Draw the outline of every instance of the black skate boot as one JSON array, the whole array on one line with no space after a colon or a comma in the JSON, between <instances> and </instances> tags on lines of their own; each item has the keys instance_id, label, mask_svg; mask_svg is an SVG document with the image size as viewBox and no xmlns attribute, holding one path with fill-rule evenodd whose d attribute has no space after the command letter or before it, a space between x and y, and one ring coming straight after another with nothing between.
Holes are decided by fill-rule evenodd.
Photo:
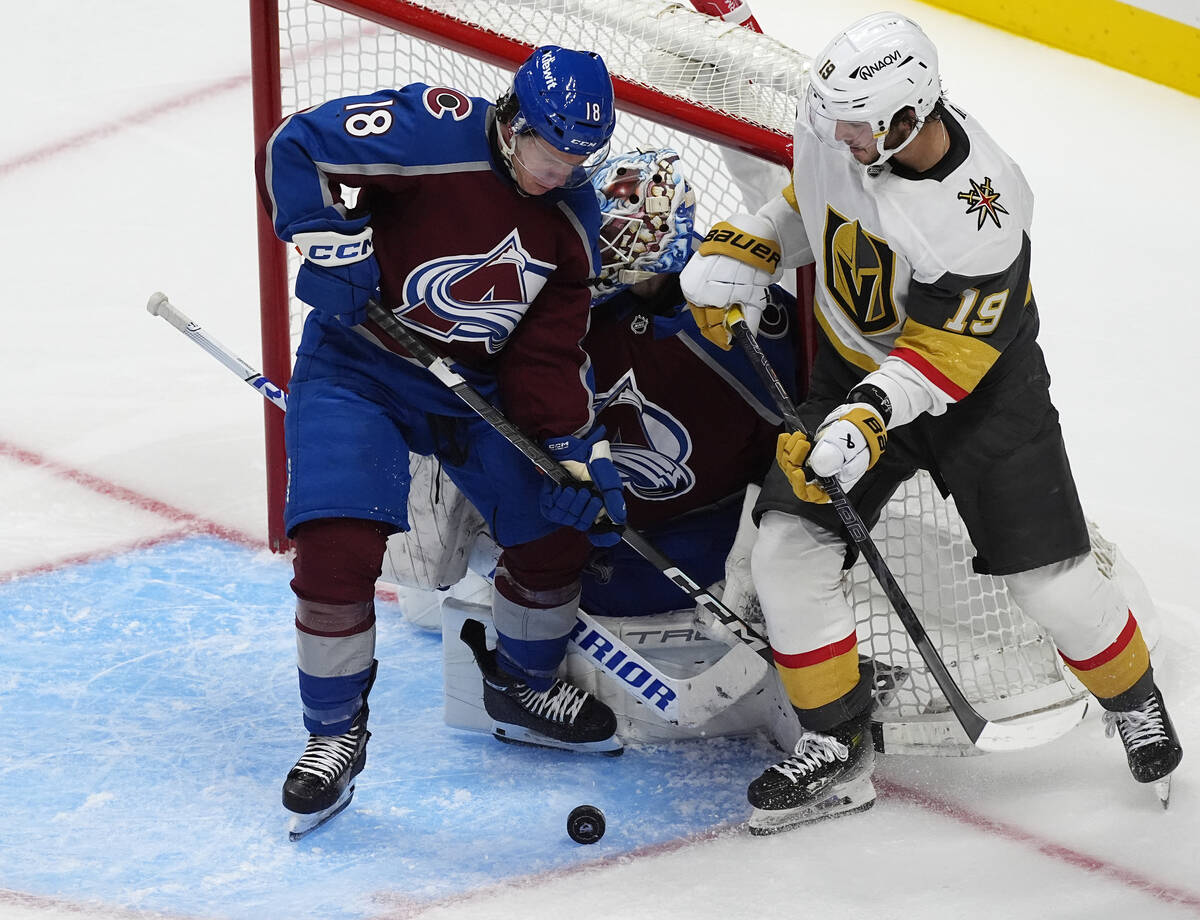
<instances>
[{"instance_id":1,"label":"black skate boot","mask_svg":"<svg viewBox=\"0 0 1200 920\"><path fill-rule=\"evenodd\" d=\"M289 839L298 840L336 816L349 805L355 790L354 779L365 768L367 743L372 734L366 729L370 711L365 700L375 679L377 662L373 662L367 688L363 695L363 705L346 733L328 736L310 734L304 753L287 775L282 792L283 805L292 815L289 825Z\"/></svg>"},{"instance_id":2,"label":"black skate boot","mask_svg":"<svg viewBox=\"0 0 1200 920\"><path fill-rule=\"evenodd\" d=\"M497 667L495 651L487 648L485 625L479 621L466 619L459 635L472 651L483 678L484 706L493 723L493 733L497 740L576 751L603 753L614 756L623 753L622 743L616 736L616 717L608 706L592 695L558 679L545 691L535 691L519 678L505 673Z\"/></svg>"},{"instance_id":3,"label":"black skate boot","mask_svg":"<svg viewBox=\"0 0 1200 920\"><path fill-rule=\"evenodd\" d=\"M1128 764L1134 779L1141 783L1156 783L1156 791L1164 808L1168 808L1169 802L1171 773L1181 761L1183 752L1176 733L1169 717L1159 688L1155 685L1150 696L1136 709L1126 712L1105 712L1103 718L1108 738L1118 731L1126 752Z\"/></svg>"},{"instance_id":4,"label":"black skate boot","mask_svg":"<svg viewBox=\"0 0 1200 920\"><path fill-rule=\"evenodd\" d=\"M871 781L874 759L869 710L826 733L804 731L791 757L768 768L748 786L747 797L754 809L748 825L751 834L760 836L777 833L804 824L866 810L874 804L876 793Z\"/></svg>"}]
</instances>

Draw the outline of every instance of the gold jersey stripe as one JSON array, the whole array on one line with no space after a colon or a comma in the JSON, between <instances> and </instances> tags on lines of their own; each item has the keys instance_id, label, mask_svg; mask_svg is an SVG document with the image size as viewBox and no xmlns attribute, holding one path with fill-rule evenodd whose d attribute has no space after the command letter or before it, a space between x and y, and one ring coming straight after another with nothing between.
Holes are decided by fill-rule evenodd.
<instances>
[{"instance_id":1,"label":"gold jersey stripe","mask_svg":"<svg viewBox=\"0 0 1200 920\"><path fill-rule=\"evenodd\" d=\"M782 191L782 196L795 212L800 213L798 202L795 191L794 184L794 176Z\"/></svg>"},{"instance_id":2,"label":"gold jersey stripe","mask_svg":"<svg viewBox=\"0 0 1200 920\"><path fill-rule=\"evenodd\" d=\"M893 353L908 353L899 355L912 364L936 385L957 400L972 392L1000 355L999 351L980 339L948 332L916 322L910 317L906 321L893 349Z\"/></svg>"},{"instance_id":3,"label":"gold jersey stripe","mask_svg":"<svg viewBox=\"0 0 1200 920\"><path fill-rule=\"evenodd\" d=\"M834 702L855 688L859 680L857 648L819 664L799 669L793 669L777 665L780 678L792 704L799 709L817 709Z\"/></svg>"}]
</instances>

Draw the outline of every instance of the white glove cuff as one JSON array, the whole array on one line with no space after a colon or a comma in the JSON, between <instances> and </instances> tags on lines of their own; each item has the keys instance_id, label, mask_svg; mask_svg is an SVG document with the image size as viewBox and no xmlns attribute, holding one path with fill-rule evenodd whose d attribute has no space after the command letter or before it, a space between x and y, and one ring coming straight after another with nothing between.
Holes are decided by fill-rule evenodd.
<instances>
[{"instance_id":1,"label":"white glove cuff","mask_svg":"<svg viewBox=\"0 0 1200 920\"><path fill-rule=\"evenodd\" d=\"M295 233L291 239L304 259L324 267L344 266L362 261L373 253L373 229L368 226L356 234L343 234L332 231L322 231Z\"/></svg>"},{"instance_id":2,"label":"white glove cuff","mask_svg":"<svg viewBox=\"0 0 1200 920\"><path fill-rule=\"evenodd\" d=\"M951 401L946 397L936 398L931 391L932 385L906 362L896 358L886 358L879 369L867 375L860 383L874 385L884 392L891 403L892 415L888 422L888 428L895 428L910 422L922 414L941 415Z\"/></svg>"}]
</instances>

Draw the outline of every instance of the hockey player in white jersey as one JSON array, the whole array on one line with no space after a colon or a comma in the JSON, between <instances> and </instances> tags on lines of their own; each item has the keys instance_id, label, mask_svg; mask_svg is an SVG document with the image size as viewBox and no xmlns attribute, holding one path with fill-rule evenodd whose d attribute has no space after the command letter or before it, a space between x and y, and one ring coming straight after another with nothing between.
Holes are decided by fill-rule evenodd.
<instances>
[{"instance_id":1,"label":"hockey player in white jersey","mask_svg":"<svg viewBox=\"0 0 1200 920\"><path fill-rule=\"evenodd\" d=\"M714 226L680 277L683 290L708 338L729 348L728 307L740 304L753 330L765 287L785 269L816 262L815 314L821 331L813 378L801 416L812 435L784 434L755 510L761 528L751 567L782 680L805 732L791 756L767 770L749 786L752 832L771 833L816 819L863 810L873 803L869 681L859 670L854 616L840 588L841 570L853 559L852 545L815 478L835 476L869 524L900 484L921 467L952 495L977 550L976 571L1001 576L1024 612L1050 630L1066 664L1099 701L1110 734L1119 732L1135 780L1156 783L1162 799L1183 752L1154 679L1148 649L1132 611L1095 565L1038 342L1038 311L1030 278L1032 193L1019 168L971 116L942 99L936 48L916 23L896 13L878 13L849 26L816 57L796 129L792 183L755 214L740 214Z\"/></svg>"}]
</instances>

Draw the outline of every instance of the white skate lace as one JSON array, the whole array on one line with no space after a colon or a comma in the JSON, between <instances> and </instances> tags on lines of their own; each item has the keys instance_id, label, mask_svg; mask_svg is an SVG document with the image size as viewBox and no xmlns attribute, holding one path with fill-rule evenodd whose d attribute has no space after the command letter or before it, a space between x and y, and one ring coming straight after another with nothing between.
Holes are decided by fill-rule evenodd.
<instances>
[{"instance_id":1,"label":"white skate lace","mask_svg":"<svg viewBox=\"0 0 1200 920\"><path fill-rule=\"evenodd\" d=\"M533 714L563 724L573 724L588 697L587 693L561 681L557 681L546 691L537 692L526 686L520 693L519 698L523 706Z\"/></svg>"},{"instance_id":2,"label":"white skate lace","mask_svg":"<svg viewBox=\"0 0 1200 920\"><path fill-rule=\"evenodd\" d=\"M806 776L824 763L831 763L836 760L845 761L849 756L849 748L832 736L809 732L804 732L795 746L793 755L786 760L771 767L792 782Z\"/></svg>"},{"instance_id":3,"label":"white skate lace","mask_svg":"<svg viewBox=\"0 0 1200 920\"><path fill-rule=\"evenodd\" d=\"M326 736L310 735L305 751L294 768L317 775L327 780L333 779L350 764L356 751L359 734L356 729L342 735Z\"/></svg>"},{"instance_id":4,"label":"white skate lace","mask_svg":"<svg viewBox=\"0 0 1200 920\"><path fill-rule=\"evenodd\" d=\"M1105 712L1102 716L1106 737L1111 737L1119 729L1122 739L1129 750L1135 749L1162 741L1169 740L1164 727L1162 714L1156 696L1151 696L1139 709L1126 712Z\"/></svg>"}]
</instances>

